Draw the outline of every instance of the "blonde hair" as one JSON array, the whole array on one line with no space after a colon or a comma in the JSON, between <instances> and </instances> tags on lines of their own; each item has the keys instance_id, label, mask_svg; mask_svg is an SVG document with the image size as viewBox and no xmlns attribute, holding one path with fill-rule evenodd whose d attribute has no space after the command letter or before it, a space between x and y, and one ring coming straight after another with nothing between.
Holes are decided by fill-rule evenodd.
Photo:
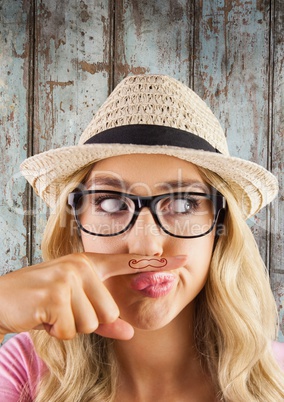
<instances>
[{"instance_id":1,"label":"blonde hair","mask_svg":"<svg viewBox=\"0 0 284 402\"><path fill-rule=\"evenodd\" d=\"M251 231L242 217L240 209L229 188L223 180L208 170L199 168L206 181L221 192L227 200L227 208L224 225L225 233L221 234L215 248L212 258L208 281L197 299L195 319L195 339L200 358L206 368L210 371L212 379L219 391L220 400L228 402L281 402L284 398L283 375L272 354L271 343L276 338L277 324L277 309L269 283L269 278ZM47 365L48 371L39 384L35 402L85 402L89 401L104 402L114 401L118 374L119 373L111 340L95 335L79 335L70 341L60 341L51 337L42 331L34 331L32 336L37 352ZM67 194L85 179L90 167L74 175L68 182L62 194L55 213L50 216L42 242L42 252L45 260L52 259L74 252L83 251L80 239L74 227L74 222L70 209L66 205Z\"/></svg>"},{"instance_id":2,"label":"blonde hair","mask_svg":"<svg viewBox=\"0 0 284 402\"><path fill-rule=\"evenodd\" d=\"M218 385L224 401L240 402L244 401L253 402L278 402L283 401L284 396L283 375L272 354L272 341L277 337L278 322L276 304L270 286L268 273L259 252L257 245L250 229L242 217L241 210L226 183L214 173L204 169L198 169L206 177L206 181L225 196L228 207L226 211L224 226L225 235L221 235L213 254L207 283L199 296L196 313L196 344L214 379L218 379Z\"/></svg>"}]
</instances>

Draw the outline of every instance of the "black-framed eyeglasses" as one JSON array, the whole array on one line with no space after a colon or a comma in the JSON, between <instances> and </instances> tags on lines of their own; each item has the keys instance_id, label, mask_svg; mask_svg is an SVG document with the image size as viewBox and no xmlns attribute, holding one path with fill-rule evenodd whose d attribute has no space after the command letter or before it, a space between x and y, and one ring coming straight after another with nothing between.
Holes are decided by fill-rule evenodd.
<instances>
[{"instance_id":1,"label":"black-framed eyeglasses","mask_svg":"<svg viewBox=\"0 0 284 402\"><path fill-rule=\"evenodd\" d=\"M169 235L180 238L194 238L203 236L211 232L218 219L220 211L225 208L226 203L225 199L220 193L216 192L209 194L198 192L176 192L151 196L139 196L116 191L104 190L88 190L84 191L76 191L69 194L68 199L68 203L72 208L77 223L80 229L89 234L97 236L115 236L123 233L130 229L135 223L142 209L146 207L150 210L155 222L163 231Z\"/></svg>"}]
</instances>

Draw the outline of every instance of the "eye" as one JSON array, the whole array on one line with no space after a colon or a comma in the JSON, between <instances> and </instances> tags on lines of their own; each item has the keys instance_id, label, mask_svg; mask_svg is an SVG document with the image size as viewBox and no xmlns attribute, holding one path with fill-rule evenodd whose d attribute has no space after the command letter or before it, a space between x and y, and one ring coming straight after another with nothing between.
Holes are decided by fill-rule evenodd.
<instances>
[{"instance_id":1,"label":"eye","mask_svg":"<svg viewBox=\"0 0 284 402\"><path fill-rule=\"evenodd\" d=\"M104 212L109 213L115 213L123 210L127 210L128 208L127 204L126 203L123 199L117 198L112 198L108 197L110 198L97 199L96 201L96 205L99 205L100 209Z\"/></svg>"},{"instance_id":2,"label":"eye","mask_svg":"<svg viewBox=\"0 0 284 402\"><path fill-rule=\"evenodd\" d=\"M160 205L161 209L161 212L165 214L190 214L194 212L195 212L199 205L198 200L192 197L184 196L178 196L180 197L172 198L168 198L164 199L162 204Z\"/></svg>"},{"instance_id":3,"label":"eye","mask_svg":"<svg viewBox=\"0 0 284 402\"><path fill-rule=\"evenodd\" d=\"M171 200L169 207L171 213L184 214L188 214L194 212L197 208L199 204L198 205L198 200L193 198L183 197L185 198L177 198L173 200Z\"/></svg>"},{"instance_id":4,"label":"eye","mask_svg":"<svg viewBox=\"0 0 284 402\"><path fill-rule=\"evenodd\" d=\"M187 199L179 198L181 199L177 199L173 200L170 206L171 211L175 213L185 213L189 212L192 208L193 204L192 206L193 202Z\"/></svg>"}]
</instances>

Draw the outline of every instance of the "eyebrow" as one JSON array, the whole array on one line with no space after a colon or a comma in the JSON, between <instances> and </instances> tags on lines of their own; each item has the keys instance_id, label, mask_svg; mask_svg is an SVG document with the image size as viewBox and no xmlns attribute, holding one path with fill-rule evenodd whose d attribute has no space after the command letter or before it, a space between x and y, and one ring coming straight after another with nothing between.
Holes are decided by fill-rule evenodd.
<instances>
[{"instance_id":1,"label":"eyebrow","mask_svg":"<svg viewBox=\"0 0 284 402\"><path fill-rule=\"evenodd\" d=\"M180 180L172 180L162 183L158 183L153 186L159 190L164 191L182 188L188 188L188 187L201 189L201 190L206 192L210 191L210 186L203 182L189 179L184 181ZM110 176L101 176L101 175L94 178L90 178L85 184L87 188L94 186L101 186L112 187L122 189L132 188L135 183L132 183L126 180L122 179L115 178Z\"/></svg>"},{"instance_id":2,"label":"eyebrow","mask_svg":"<svg viewBox=\"0 0 284 402\"><path fill-rule=\"evenodd\" d=\"M186 181L178 180L172 180L164 183L160 183L154 186L157 188L163 190L172 189L193 187L200 188L203 190L208 191L210 190L210 186L203 182L195 180L184 180Z\"/></svg>"},{"instance_id":3,"label":"eyebrow","mask_svg":"<svg viewBox=\"0 0 284 402\"><path fill-rule=\"evenodd\" d=\"M114 187L123 188L131 186L131 183L125 180L121 179L122 180L109 176L98 176L94 178L90 178L85 184L87 188L88 187L92 185L99 186L105 186Z\"/></svg>"}]
</instances>

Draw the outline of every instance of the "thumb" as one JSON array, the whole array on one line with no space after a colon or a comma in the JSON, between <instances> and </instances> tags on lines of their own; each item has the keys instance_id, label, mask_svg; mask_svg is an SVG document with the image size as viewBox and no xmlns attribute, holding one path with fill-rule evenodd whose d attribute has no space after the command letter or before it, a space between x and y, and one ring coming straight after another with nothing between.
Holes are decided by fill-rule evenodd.
<instances>
[{"instance_id":1,"label":"thumb","mask_svg":"<svg viewBox=\"0 0 284 402\"><path fill-rule=\"evenodd\" d=\"M94 332L104 337L106 337L121 340L128 340L132 338L134 334L134 330L132 326L128 323L119 318L117 320L111 323L105 324L100 324L98 328Z\"/></svg>"}]
</instances>

